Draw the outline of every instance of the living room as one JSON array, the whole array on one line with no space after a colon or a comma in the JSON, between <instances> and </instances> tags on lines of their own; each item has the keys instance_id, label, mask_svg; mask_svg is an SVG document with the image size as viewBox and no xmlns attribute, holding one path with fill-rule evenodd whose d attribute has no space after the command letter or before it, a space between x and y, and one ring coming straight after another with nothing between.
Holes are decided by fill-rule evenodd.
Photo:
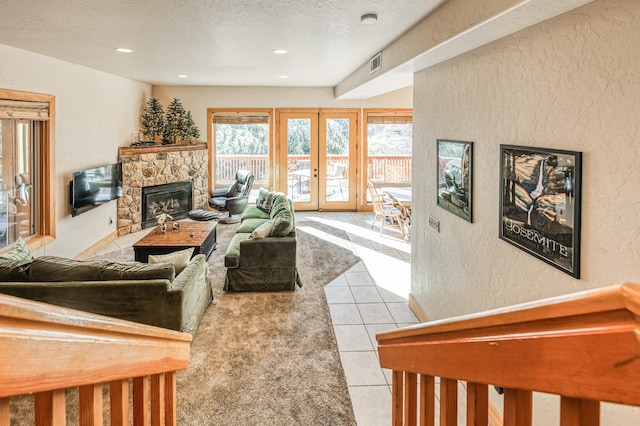
<instances>
[{"instance_id":1,"label":"living room","mask_svg":"<svg viewBox=\"0 0 640 426\"><path fill-rule=\"evenodd\" d=\"M128 144L145 101L154 95L165 102L174 96L182 99L204 131L207 107L347 107L414 108L414 163L425 165L413 173L412 271L411 296L422 311L435 320L630 281L640 282L640 272L637 261L639 152L637 119L640 81L633 71L638 63L639 13L634 0L603 0L589 3L442 63L420 70L413 77L413 86L365 100L336 100L334 88L187 87L154 86L0 44L0 57L4 66L0 72L0 88L56 95L55 164L55 240L33 252L73 257L113 233L115 225L108 222L116 214L114 204L74 218L69 214L66 191L71 172L117 159L117 149ZM572 277L498 240L499 144L550 147L584 152L581 278ZM464 221L435 205L435 143L439 137L471 141L476 143L473 222ZM452 1L432 19L469 24L462 18L471 14L461 2ZM441 221L439 234L428 226L429 214Z\"/></svg>"}]
</instances>

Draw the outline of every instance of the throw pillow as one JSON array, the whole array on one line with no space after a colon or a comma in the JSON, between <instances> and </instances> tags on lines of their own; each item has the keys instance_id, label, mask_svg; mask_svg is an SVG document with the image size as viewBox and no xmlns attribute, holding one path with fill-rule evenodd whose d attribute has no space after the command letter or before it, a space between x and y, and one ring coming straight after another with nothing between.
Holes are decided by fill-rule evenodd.
<instances>
[{"instance_id":1,"label":"throw pillow","mask_svg":"<svg viewBox=\"0 0 640 426\"><path fill-rule=\"evenodd\" d=\"M255 239L259 239L268 237L271 233L271 231L274 225L274 221L273 220L269 220L264 223L257 228L251 233L250 238Z\"/></svg>"},{"instance_id":2,"label":"throw pillow","mask_svg":"<svg viewBox=\"0 0 640 426\"><path fill-rule=\"evenodd\" d=\"M162 263L170 263L174 265L176 275L179 275L182 270L187 266L191 258L194 249L190 248L163 255L149 255L148 262L149 264Z\"/></svg>"},{"instance_id":3,"label":"throw pillow","mask_svg":"<svg viewBox=\"0 0 640 426\"><path fill-rule=\"evenodd\" d=\"M28 247L23 239L19 238L14 244L13 248L2 257L13 260L29 261L33 259L32 255Z\"/></svg>"},{"instance_id":4,"label":"throw pillow","mask_svg":"<svg viewBox=\"0 0 640 426\"><path fill-rule=\"evenodd\" d=\"M265 190L261 188L259 192L258 201L257 199L256 207L261 210L267 213L270 213L272 207L273 197L274 193Z\"/></svg>"}]
</instances>

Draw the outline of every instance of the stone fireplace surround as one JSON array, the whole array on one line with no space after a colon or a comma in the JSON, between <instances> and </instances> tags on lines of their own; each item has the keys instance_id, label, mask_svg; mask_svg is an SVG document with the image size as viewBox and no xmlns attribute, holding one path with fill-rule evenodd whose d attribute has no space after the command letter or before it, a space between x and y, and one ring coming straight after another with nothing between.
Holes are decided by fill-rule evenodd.
<instances>
[{"instance_id":1,"label":"stone fireplace surround","mask_svg":"<svg viewBox=\"0 0 640 426\"><path fill-rule=\"evenodd\" d=\"M208 193L208 152L206 142L190 145L162 145L139 147L123 147L119 148L118 156L123 166L123 196L118 199L117 228L119 236L142 230L142 187L189 180L192 182L193 196L193 209L207 209Z\"/></svg>"}]
</instances>

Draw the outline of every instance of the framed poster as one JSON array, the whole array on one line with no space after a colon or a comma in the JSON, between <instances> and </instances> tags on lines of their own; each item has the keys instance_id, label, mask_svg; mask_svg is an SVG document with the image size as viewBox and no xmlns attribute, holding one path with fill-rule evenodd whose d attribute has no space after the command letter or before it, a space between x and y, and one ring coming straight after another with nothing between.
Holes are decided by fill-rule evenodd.
<instances>
[{"instance_id":1,"label":"framed poster","mask_svg":"<svg viewBox=\"0 0 640 426\"><path fill-rule=\"evenodd\" d=\"M500 145L500 211L499 238L525 251L576 278L580 276L581 181L582 153L569 151L506 145Z\"/></svg>"},{"instance_id":2,"label":"framed poster","mask_svg":"<svg viewBox=\"0 0 640 426\"><path fill-rule=\"evenodd\" d=\"M472 223L472 142L447 140L437 139L437 205L457 215Z\"/></svg>"}]
</instances>

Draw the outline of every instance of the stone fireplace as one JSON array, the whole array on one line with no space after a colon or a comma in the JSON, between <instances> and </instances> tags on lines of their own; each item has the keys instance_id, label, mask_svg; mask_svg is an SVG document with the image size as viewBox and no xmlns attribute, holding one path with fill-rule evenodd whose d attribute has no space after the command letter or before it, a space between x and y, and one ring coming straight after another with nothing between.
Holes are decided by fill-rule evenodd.
<instances>
[{"instance_id":1,"label":"stone fireplace","mask_svg":"<svg viewBox=\"0 0 640 426\"><path fill-rule=\"evenodd\" d=\"M123 165L123 195L118 201L118 219L117 224L119 236L134 232L155 224L155 216L151 220L149 209L176 208L178 217L183 217L192 209L207 209L208 193L208 152L206 142L190 145L163 145L119 148L119 160ZM178 194L172 186L163 189L159 192L154 192L159 185L180 183L182 195ZM143 189L148 202L159 204L154 207L143 205ZM191 192L191 199L184 191ZM191 189L184 189L184 185L189 185ZM177 218L173 213L168 212L172 217ZM152 194L149 199L148 192Z\"/></svg>"}]
</instances>

